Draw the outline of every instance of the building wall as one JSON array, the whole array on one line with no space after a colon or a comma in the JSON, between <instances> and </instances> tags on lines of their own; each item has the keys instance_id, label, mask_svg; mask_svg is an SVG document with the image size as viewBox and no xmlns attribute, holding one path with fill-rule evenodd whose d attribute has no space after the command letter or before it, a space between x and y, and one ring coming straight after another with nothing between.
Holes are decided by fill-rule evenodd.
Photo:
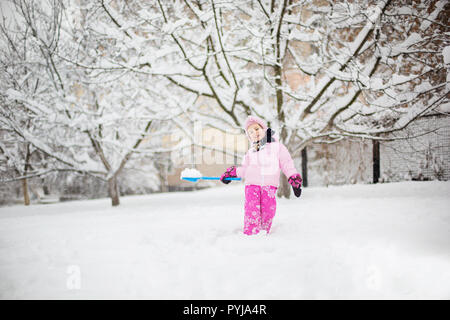
<instances>
[{"instance_id":1,"label":"building wall","mask_svg":"<svg viewBox=\"0 0 450 320\"><path fill-rule=\"evenodd\" d=\"M330 144L318 144L308 147L307 151L308 159L308 182L309 186L320 186L337 185L355 183L369 183L372 179L372 142L359 140L348 140ZM296 159L296 166L299 171L301 168L301 159Z\"/></svg>"},{"instance_id":2,"label":"building wall","mask_svg":"<svg viewBox=\"0 0 450 320\"><path fill-rule=\"evenodd\" d=\"M209 186L213 186L218 183L214 181L204 181L200 180L194 184L194 183L179 179L181 172L186 168L194 168L201 172L203 176L220 176L230 165L240 165L243 156L248 149L248 140L246 136L235 131L225 132L216 129L208 128L204 128L199 133L198 142L208 147L219 149L217 150L203 149L200 147L190 147L171 153L171 159L174 164L167 176L168 189L173 190L190 190ZM222 152L218 150L226 150L227 153Z\"/></svg>"}]
</instances>

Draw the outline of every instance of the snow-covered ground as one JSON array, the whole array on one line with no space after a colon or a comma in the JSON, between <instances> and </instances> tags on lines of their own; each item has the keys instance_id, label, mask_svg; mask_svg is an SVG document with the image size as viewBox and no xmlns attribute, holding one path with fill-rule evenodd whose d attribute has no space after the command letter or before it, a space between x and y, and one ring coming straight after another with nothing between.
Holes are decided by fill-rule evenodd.
<instances>
[{"instance_id":1,"label":"snow-covered ground","mask_svg":"<svg viewBox=\"0 0 450 320\"><path fill-rule=\"evenodd\" d=\"M300 199L278 199L277 212L271 234L248 237L242 234L243 214L243 185L239 183L194 192L159 194L144 196L122 197L120 207L112 208L108 199L44 205L0 207L0 299L17 299L141 298L150 299L274 299L417 298L450 299L450 182L403 182L389 184L310 188L305 190Z\"/></svg>"}]
</instances>

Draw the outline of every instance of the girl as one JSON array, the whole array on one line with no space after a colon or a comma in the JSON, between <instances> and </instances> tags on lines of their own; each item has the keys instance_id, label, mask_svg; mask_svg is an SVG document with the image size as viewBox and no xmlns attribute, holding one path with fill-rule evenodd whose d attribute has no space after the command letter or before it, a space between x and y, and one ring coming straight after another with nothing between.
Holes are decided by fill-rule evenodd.
<instances>
[{"instance_id":1,"label":"girl","mask_svg":"<svg viewBox=\"0 0 450 320\"><path fill-rule=\"evenodd\" d=\"M279 185L280 169L283 171L292 187L296 196L299 197L301 193L302 178L295 168L291 157L286 147L281 143L276 141L272 136L273 132L260 117L250 116L245 120L245 129L247 136L252 144L252 146L246 154L240 167L233 166L227 169L220 179L223 183L228 184L231 180L223 180L227 177L240 177L245 179L245 197L244 234L250 235L259 233L261 229L269 233L274 215L276 210L276 191Z\"/></svg>"}]
</instances>

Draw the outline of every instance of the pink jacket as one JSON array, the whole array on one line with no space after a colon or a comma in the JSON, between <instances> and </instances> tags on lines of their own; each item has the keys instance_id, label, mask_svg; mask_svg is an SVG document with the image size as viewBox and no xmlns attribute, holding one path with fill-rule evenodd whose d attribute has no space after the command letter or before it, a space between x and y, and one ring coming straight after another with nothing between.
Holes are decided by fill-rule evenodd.
<instances>
[{"instance_id":1,"label":"pink jacket","mask_svg":"<svg viewBox=\"0 0 450 320\"><path fill-rule=\"evenodd\" d=\"M271 185L277 187L279 186L280 168L288 178L294 174L298 173L295 167L292 159L286 147L282 143L275 141L276 142L267 143L264 148L257 152L255 152L251 149L246 153L241 166L236 168L236 172L237 176L245 179L245 185Z\"/></svg>"}]
</instances>

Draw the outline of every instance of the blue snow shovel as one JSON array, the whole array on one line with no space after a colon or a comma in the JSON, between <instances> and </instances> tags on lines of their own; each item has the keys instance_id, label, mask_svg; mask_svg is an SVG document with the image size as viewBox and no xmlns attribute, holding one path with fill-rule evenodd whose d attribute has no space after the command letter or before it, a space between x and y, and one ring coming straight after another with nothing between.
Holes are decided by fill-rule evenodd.
<instances>
[{"instance_id":1,"label":"blue snow shovel","mask_svg":"<svg viewBox=\"0 0 450 320\"><path fill-rule=\"evenodd\" d=\"M182 177L183 180L192 181L190 182L195 182L199 180L199 179L204 180L220 180L220 177ZM228 177L230 178L225 178L225 180L241 180L241 178L234 178Z\"/></svg>"}]
</instances>

